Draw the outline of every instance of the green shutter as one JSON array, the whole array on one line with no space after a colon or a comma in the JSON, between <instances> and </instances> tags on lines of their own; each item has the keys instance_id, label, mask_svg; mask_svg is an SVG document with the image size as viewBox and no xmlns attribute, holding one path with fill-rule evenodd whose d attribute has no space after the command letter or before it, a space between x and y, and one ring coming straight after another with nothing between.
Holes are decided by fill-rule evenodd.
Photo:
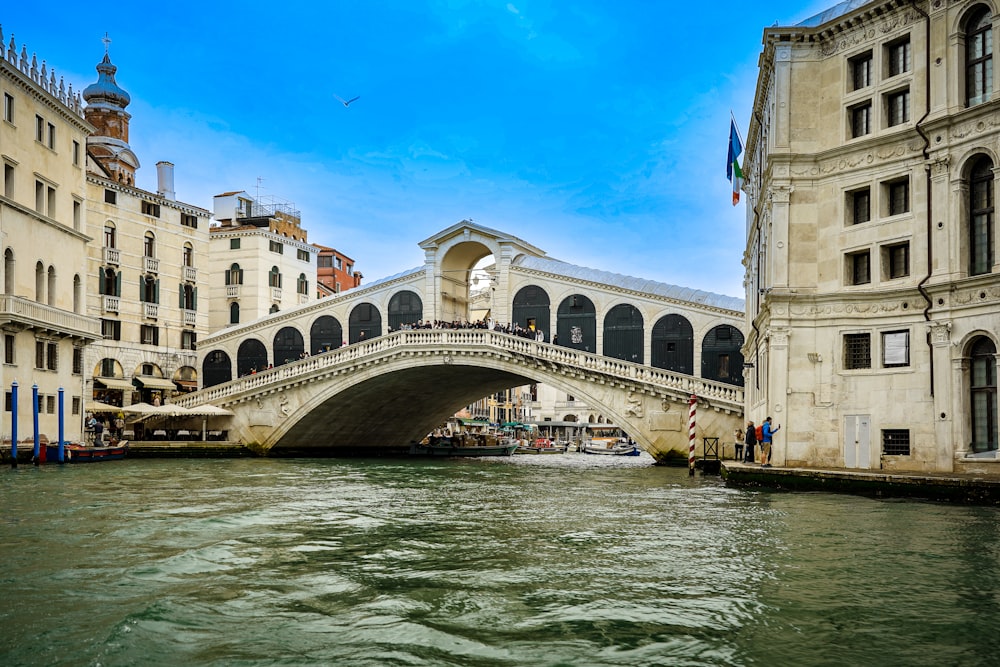
<instances>
[{"instance_id":1,"label":"green shutter","mask_svg":"<svg viewBox=\"0 0 1000 667\"><path fill-rule=\"evenodd\" d=\"M145 295L145 282L144 278L140 275L139 284L140 294L139 298L141 302L146 302Z\"/></svg>"},{"instance_id":2,"label":"green shutter","mask_svg":"<svg viewBox=\"0 0 1000 667\"><path fill-rule=\"evenodd\" d=\"M159 292L159 288L160 280L156 279L154 283L154 296L153 303L160 304Z\"/></svg>"},{"instance_id":3,"label":"green shutter","mask_svg":"<svg viewBox=\"0 0 1000 667\"><path fill-rule=\"evenodd\" d=\"M118 270L115 274L115 296L120 297L122 288L122 272Z\"/></svg>"},{"instance_id":4,"label":"green shutter","mask_svg":"<svg viewBox=\"0 0 1000 667\"><path fill-rule=\"evenodd\" d=\"M99 273L99 294L103 295L105 294L104 289L105 270L102 268Z\"/></svg>"},{"instance_id":5,"label":"green shutter","mask_svg":"<svg viewBox=\"0 0 1000 667\"><path fill-rule=\"evenodd\" d=\"M190 306L191 310L197 310L197 287L194 287L192 291L192 302Z\"/></svg>"},{"instance_id":6,"label":"green shutter","mask_svg":"<svg viewBox=\"0 0 1000 667\"><path fill-rule=\"evenodd\" d=\"M184 285L182 282L179 286L178 297L179 295L179 302L178 307L183 309L185 307L184 296Z\"/></svg>"}]
</instances>

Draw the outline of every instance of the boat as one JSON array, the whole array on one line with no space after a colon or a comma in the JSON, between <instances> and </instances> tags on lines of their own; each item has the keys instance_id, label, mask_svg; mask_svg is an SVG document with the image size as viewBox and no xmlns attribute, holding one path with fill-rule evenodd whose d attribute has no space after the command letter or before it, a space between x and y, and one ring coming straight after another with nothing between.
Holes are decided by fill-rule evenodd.
<instances>
[{"instance_id":1,"label":"boat","mask_svg":"<svg viewBox=\"0 0 1000 667\"><path fill-rule=\"evenodd\" d=\"M538 438L533 441L522 441L516 449L514 454L564 454L568 449L567 443L559 444L554 442L546 438Z\"/></svg>"},{"instance_id":2,"label":"boat","mask_svg":"<svg viewBox=\"0 0 1000 667\"><path fill-rule=\"evenodd\" d=\"M124 459L128 451L128 441L121 441L114 445L96 446L87 446L76 443L70 443L64 444L64 462L73 463L99 462ZM58 446L53 444L46 444L45 460L50 463L58 462Z\"/></svg>"},{"instance_id":3,"label":"boat","mask_svg":"<svg viewBox=\"0 0 1000 667\"><path fill-rule=\"evenodd\" d=\"M410 449L410 455L473 457L492 456L511 456L517 448L517 442L503 438L499 438L492 435L463 433L444 436L431 435L419 443L412 443Z\"/></svg>"},{"instance_id":4,"label":"boat","mask_svg":"<svg viewBox=\"0 0 1000 667\"><path fill-rule=\"evenodd\" d=\"M640 456L640 451L638 446L633 443L624 442L620 442L615 439L596 438L584 444L582 450L584 454L601 455L628 456Z\"/></svg>"}]
</instances>

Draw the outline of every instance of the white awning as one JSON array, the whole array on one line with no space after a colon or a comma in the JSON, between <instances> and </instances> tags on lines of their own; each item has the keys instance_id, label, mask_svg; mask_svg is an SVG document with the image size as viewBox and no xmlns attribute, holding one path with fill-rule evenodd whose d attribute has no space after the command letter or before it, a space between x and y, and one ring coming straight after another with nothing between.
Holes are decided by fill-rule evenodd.
<instances>
[{"instance_id":1,"label":"white awning","mask_svg":"<svg viewBox=\"0 0 1000 667\"><path fill-rule=\"evenodd\" d=\"M134 386L130 381L118 378L102 377L95 377L93 382L108 389L119 390L135 390Z\"/></svg>"},{"instance_id":2,"label":"white awning","mask_svg":"<svg viewBox=\"0 0 1000 667\"><path fill-rule=\"evenodd\" d=\"M148 376L136 376L135 380L139 382L144 388L159 390L176 390L177 388L174 382L168 379Z\"/></svg>"}]
</instances>

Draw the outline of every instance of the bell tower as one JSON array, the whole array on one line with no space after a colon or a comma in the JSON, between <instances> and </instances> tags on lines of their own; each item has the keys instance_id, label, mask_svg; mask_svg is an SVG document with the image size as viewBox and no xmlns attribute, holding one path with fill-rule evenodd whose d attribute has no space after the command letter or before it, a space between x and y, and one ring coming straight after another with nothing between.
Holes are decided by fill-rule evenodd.
<instances>
[{"instance_id":1,"label":"bell tower","mask_svg":"<svg viewBox=\"0 0 1000 667\"><path fill-rule=\"evenodd\" d=\"M95 134L88 138L88 154L100 164L112 179L129 186L135 186L135 173L140 165L128 142L129 121L131 117L125 110L131 100L130 95L115 82L117 67L111 62L108 51L109 40L107 34L103 40L105 44L105 57L97 66L98 80L83 90L82 96L87 105L84 111L86 120L96 128Z\"/></svg>"}]
</instances>

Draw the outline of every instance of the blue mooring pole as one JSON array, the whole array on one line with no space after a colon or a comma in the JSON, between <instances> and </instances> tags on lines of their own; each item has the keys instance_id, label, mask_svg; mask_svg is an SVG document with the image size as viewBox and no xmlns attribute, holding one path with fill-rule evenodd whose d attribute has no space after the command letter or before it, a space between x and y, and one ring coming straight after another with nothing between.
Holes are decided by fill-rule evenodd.
<instances>
[{"instance_id":1,"label":"blue mooring pole","mask_svg":"<svg viewBox=\"0 0 1000 667\"><path fill-rule=\"evenodd\" d=\"M33 464L37 466L39 462L40 449L39 434L38 396L38 387L35 383L32 390L33 404L33 427L34 431L33 438Z\"/></svg>"},{"instance_id":2,"label":"blue mooring pole","mask_svg":"<svg viewBox=\"0 0 1000 667\"><path fill-rule=\"evenodd\" d=\"M64 388L60 387L58 390L58 463L64 463Z\"/></svg>"},{"instance_id":3,"label":"blue mooring pole","mask_svg":"<svg viewBox=\"0 0 1000 667\"><path fill-rule=\"evenodd\" d=\"M18 428L18 382L14 381L11 386L12 390L12 418L11 423L12 433L11 437L12 441L12 467L17 468L17 441L18 437L17 432Z\"/></svg>"}]
</instances>

